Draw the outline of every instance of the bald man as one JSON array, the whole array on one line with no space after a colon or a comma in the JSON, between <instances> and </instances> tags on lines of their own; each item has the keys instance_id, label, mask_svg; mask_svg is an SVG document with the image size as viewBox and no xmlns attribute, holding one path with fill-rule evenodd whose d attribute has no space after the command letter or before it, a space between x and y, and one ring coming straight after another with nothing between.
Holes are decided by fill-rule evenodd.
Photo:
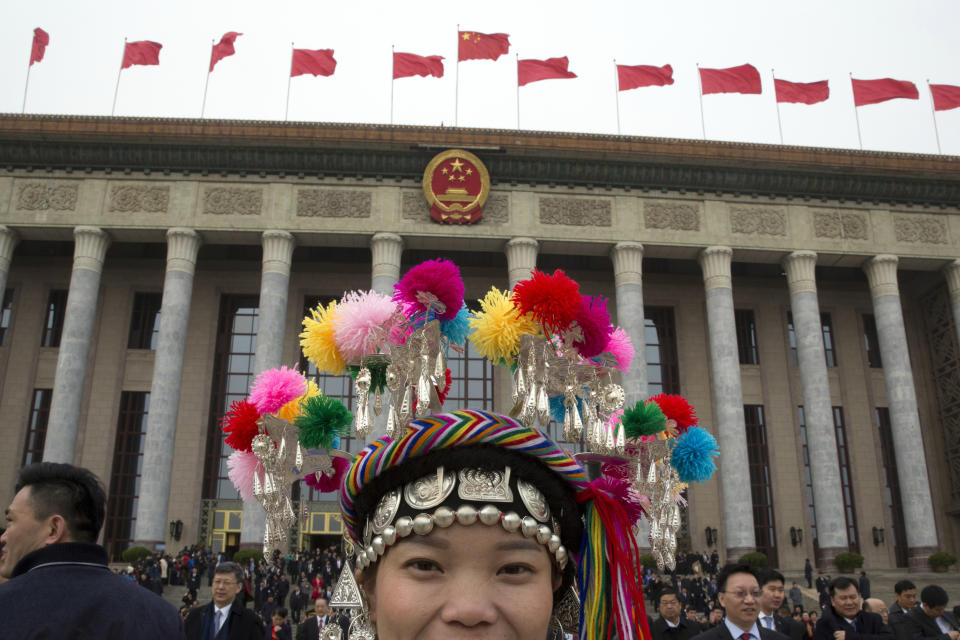
<instances>
[{"instance_id":1,"label":"bald man","mask_svg":"<svg viewBox=\"0 0 960 640\"><path fill-rule=\"evenodd\" d=\"M880 614L885 625L888 624L888 618L889 610L885 603L879 598L870 597L870 598L865 599L863 608L866 611Z\"/></svg>"}]
</instances>

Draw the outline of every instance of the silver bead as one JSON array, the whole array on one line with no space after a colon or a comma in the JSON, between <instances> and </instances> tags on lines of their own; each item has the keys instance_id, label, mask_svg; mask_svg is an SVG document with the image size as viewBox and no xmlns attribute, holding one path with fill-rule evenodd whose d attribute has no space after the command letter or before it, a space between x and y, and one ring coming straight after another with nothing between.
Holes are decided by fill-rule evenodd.
<instances>
[{"instance_id":1,"label":"silver bead","mask_svg":"<svg viewBox=\"0 0 960 640\"><path fill-rule=\"evenodd\" d=\"M398 519L396 524L397 537L402 538L409 536L413 530L413 520L409 517L405 516Z\"/></svg>"},{"instance_id":2,"label":"silver bead","mask_svg":"<svg viewBox=\"0 0 960 640\"><path fill-rule=\"evenodd\" d=\"M521 525L521 520L519 515L514 512L508 512L503 515L501 524L506 531L511 532L517 531Z\"/></svg>"},{"instance_id":3,"label":"silver bead","mask_svg":"<svg viewBox=\"0 0 960 640\"><path fill-rule=\"evenodd\" d=\"M547 543L547 547L551 553L556 553L561 545L561 539L556 535L551 535Z\"/></svg>"},{"instance_id":4,"label":"silver bead","mask_svg":"<svg viewBox=\"0 0 960 640\"><path fill-rule=\"evenodd\" d=\"M371 545L365 551L366 556L368 560L372 563L376 561L378 557L375 551Z\"/></svg>"},{"instance_id":5,"label":"silver bead","mask_svg":"<svg viewBox=\"0 0 960 640\"><path fill-rule=\"evenodd\" d=\"M422 513L415 516L413 523L413 531L419 535L427 535L432 531L434 526L433 519L427 514Z\"/></svg>"},{"instance_id":6,"label":"silver bead","mask_svg":"<svg viewBox=\"0 0 960 640\"><path fill-rule=\"evenodd\" d=\"M527 516L522 519L521 526L521 530L524 536L528 538L535 536L537 534L539 525L537 521L531 517Z\"/></svg>"},{"instance_id":7,"label":"silver bead","mask_svg":"<svg viewBox=\"0 0 960 640\"><path fill-rule=\"evenodd\" d=\"M452 525L455 519L453 510L445 506L441 506L435 511L433 519L436 525L442 528L446 528Z\"/></svg>"},{"instance_id":8,"label":"silver bead","mask_svg":"<svg viewBox=\"0 0 960 640\"><path fill-rule=\"evenodd\" d=\"M491 526L498 523L500 518L500 512L498 508L492 505L484 505L479 512L479 518L482 523L486 525Z\"/></svg>"},{"instance_id":9,"label":"silver bead","mask_svg":"<svg viewBox=\"0 0 960 640\"><path fill-rule=\"evenodd\" d=\"M478 515L476 510L473 506L464 504L457 509L457 520L460 524L467 525L471 525L475 523Z\"/></svg>"},{"instance_id":10,"label":"silver bead","mask_svg":"<svg viewBox=\"0 0 960 640\"><path fill-rule=\"evenodd\" d=\"M357 569L361 570L365 569L367 565L366 561L366 557L364 552L360 552L357 556L356 565Z\"/></svg>"},{"instance_id":11,"label":"silver bead","mask_svg":"<svg viewBox=\"0 0 960 640\"><path fill-rule=\"evenodd\" d=\"M556 551L555 554L556 559L562 570L566 566L568 559L568 555L565 547L561 545Z\"/></svg>"},{"instance_id":12,"label":"silver bead","mask_svg":"<svg viewBox=\"0 0 960 640\"><path fill-rule=\"evenodd\" d=\"M396 542L397 536L397 532L395 528L391 526L386 526L381 535L383 541L386 546L392 546Z\"/></svg>"},{"instance_id":13,"label":"silver bead","mask_svg":"<svg viewBox=\"0 0 960 640\"><path fill-rule=\"evenodd\" d=\"M536 535L536 538L539 543L545 545L549 540L553 533L551 529L545 525L539 525Z\"/></svg>"},{"instance_id":14,"label":"silver bead","mask_svg":"<svg viewBox=\"0 0 960 640\"><path fill-rule=\"evenodd\" d=\"M386 547L383 539L381 536L377 536L372 539L371 545L373 549L377 554L378 556L382 556L384 554Z\"/></svg>"}]
</instances>

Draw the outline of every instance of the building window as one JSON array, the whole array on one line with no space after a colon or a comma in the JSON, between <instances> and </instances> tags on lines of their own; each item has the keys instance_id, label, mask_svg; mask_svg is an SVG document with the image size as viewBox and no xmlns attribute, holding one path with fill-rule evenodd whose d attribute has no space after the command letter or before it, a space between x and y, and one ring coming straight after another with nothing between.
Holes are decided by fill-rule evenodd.
<instances>
[{"instance_id":1,"label":"building window","mask_svg":"<svg viewBox=\"0 0 960 640\"><path fill-rule=\"evenodd\" d=\"M0 310L0 346L6 346L7 343L6 338L10 325L12 315L13 295L14 290L9 288L5 290L2 306Z\"/></svg>"},{"instance_id":2,"label":"building window","mask_svg":"<svg viewBox=\"0 0 960 640\"><path fill-rule=\"evenodd\" d=\"M228 477L226 461L231 451L225 440L219 423L232 402L246 398L254 378L254 359L258 321L258 296L224 295L221 300L216 345L204 472L203 497L209 499L238 499L239 495Z\"/></svg>"},{"instance_id":3,"label":"building window","mask_svg":"<svg viewBox=\"0 0 960 640\"><path fill-rule=\"evenodd\" d=\"M890 421L889 409L885 407L877 407L876 412L881 448L885 488L885 497L888 513L888 527L885 539L891 543L894 549L897 567L908 567L907 548L904 534L905 527L899 483L897 465Z\"/></svg>"},{"instance_id":4,"label":"building window","mask_svg":"<svg viewBox=\"0 0 960 640\"><path fill-rule=\"evenodd\" d=\"M52 389L34 389L27 432L21 464L23 466L42 461L45 439L52 396Z\"/></svg>"},{"instance_id":5,"label":"building window","mask_svg":"<svg viewBox=\"0 0 960 640\"><path fill-rule=\"evenodd\" d=\"M676 341L676 328L673 307L646 307L644 311L645 319L645 335L648 382L648 397L661 393L680 394L679 374Z\"/></svg>"},{"instance_id":6,"label":"building window","mask_svg":"<svg viewBox=\"0 0 960 640\"><path fill-rule=\"evenodd\" d=\"M144 443L149 409L149 393L123 391L121 396L107 509L104 536L105 545L113 561L120 561L123 550L129 547L133 539L140 483Z\"/></svg>"},{"instance_id":7,"label":"building window","mask_svg":"<svg viewBox=\"0 0 960 640\"><path fill-rule=\"evenodd\" d=\"M765 429L763 405L744 405L744 412L749 470L750 475L756 548L767 556L768 562L772 567L778 565L771 475L768 452L768 445Z\"/></svg>"},{"instance_id":8,"label":"building window","mask_svg":"<svg viewBox=\"0 0 960 640\"><path fill-rule=\"evenodd\" d=\"M753 365L759 364L755 317L753 310L735 310L735 318L739 359L740 364Z\"/></svg>"},{"instance_id":9,"label":"building window","mask_svg":"<svg viewBox=\"0 0 960 640\"><path fill-rule=\"evenodd\" d=\"M837 367L837 361L833 337L832 321L829 313L821 313L821 325L825 356L826 367ZM788 340L791 351L792 361L795 366L799 363L798 359L796 335L792 316L792 312L788 312Z\"/></svg>"},{"instance_id":10,"label":"building window","mask_svg":"<svg viewBox=\"0 0 960 640\"><path fill-rule=\"evenodd\" d=\"M447 366L451 372L452 383L444 404L445 410L472 409L493 410L494 402L493 367L492 363L475 352L470 342L466 341L463 353L451 348L447 351Z\"/></svg>"},{"instance_id":11,"label":"building window","mask_svg":"<svg viewBox=\"0 0 960 640\"><path fill-rule=\"evenodd\" d=\"M882 362L876 325L874 314L862 314L865 347L869 368L882 368Z\"/></svg>"},{"instance_id":12,"label":"building window","mask_svg":"<svg viewBox=\"0 0 960 640\"><path fill-rule=\"evenodd\" d=\"M67 290L51 290L49 294L41 342L41 347L48 347L59 348L66 310L67 298Z\"/></svg>"},{"instance_id":13,"label":"building window","mask_svg":"<svg viewBox=\"0 0 960 640\"><path fill-rule=\"evenodd\" d=\"M128 349L148 349L155 350L159 331L160 313L163 294L155 293L136 292L134 296L134 301L128 340Z\"/></svg>"}]
</instances>

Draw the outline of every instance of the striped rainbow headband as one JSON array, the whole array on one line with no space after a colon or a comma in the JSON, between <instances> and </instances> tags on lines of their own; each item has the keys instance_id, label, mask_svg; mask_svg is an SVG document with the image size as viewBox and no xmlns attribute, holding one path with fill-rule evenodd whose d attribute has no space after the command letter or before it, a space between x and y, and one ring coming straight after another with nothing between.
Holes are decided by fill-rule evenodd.
<instances>
[{"instance_id":1,"label":"striped rainbow headband","mask_svg":"<svg viewBox=\"0 0 960 640\"><path fill-rule=\"evenodd\" d=\"M488 444L527 455L540 461L567 482L577 492L583 491L590 484L585 471L569 454L537 429L525 426L506 416L478 410L460 410L447 413L431 415L411 422L405 435L398 440L380 439L372 442L360 452L344 477L340 495L340 505L347 533L353 541L359 543L361 536L358 526L355 503L363 488L386 470L399 466L412 459L435 451L471 445Z\"/></svg>"}]
</instances>

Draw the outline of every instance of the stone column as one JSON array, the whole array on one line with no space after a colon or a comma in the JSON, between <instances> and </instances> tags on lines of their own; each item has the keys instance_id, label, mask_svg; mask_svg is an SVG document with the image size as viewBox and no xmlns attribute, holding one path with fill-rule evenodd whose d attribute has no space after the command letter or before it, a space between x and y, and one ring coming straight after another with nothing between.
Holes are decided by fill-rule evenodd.
<instances>
[{"instance_id":1,"label":"stone column","mask_svg":"<svg viewBox=\"0 0 960 640\"><path fill-rule=\"evenodd\" d=\"M724 529L727 562L734 562L743 555L756 549L747 446L732 288L732 249L724 246L712 246L701 251L699 257L704 279L710 353L710 372L713 404L720 451L720 475L723 504Z\"/></svg>"},{"instance_id":2,"label":"stone column","mask_svg":"<svg viewBox=\"0 0 960 640\"><path fill-rule=\"evenodd\" d=\"M4 225L0 225L0 303L2 303L2 297L5 291L7 278L9 271L13 252L19 240L17 233L12 229Z\"/></svg>"},{"instance_id":3,"label":"stone column","mask_svg":"<svg viewBox=\"0 0 960 640\"><path fill-rule=\"evenodd\" d=\"M43 461L73 463L89 353L93 337L103 263L110 240L108 234L98 228L81 226L74 229L75 252L56 370L43 457Z\"/></svg>"},{"instance_id":4,"label":"stone column","mask_svg":"<svg viewBox=\"0 0 960 640\"><path fill-rule=\"evenodd\" d=\"M536 262L539 244L536 239L525 237L519 237L509 240L506 244L506 252L508 268L508 278L511 291L518 281L529 278L532 271L536 266Z\"/></svg>"},{"instance_id":5,"label":"stone column","mask_svg":"<svg viewBox=\"0 0 960 640\"><path fill-rule=\"evenodd\" d=\"M396 234L385 232L378 232L372 237L370 246L372 255L372 289L379 293L392 297L394 284L400 279L401 258L403 246L402 238Z\"/></svg>"},{"instance_id":6,"label":"stone column","mask_svg":"<svg viewBox=\"0 0 960 640\"><path fill-rule=\"evenodd\" d=\"M954 322L958 340L958 345L960 345L960 260L955 260L942 269L948 284L949 293L951 301Z\"/></svg>"},{"instance_id":7,"label":"stone column","mask_svg":"<svg viewBox=\"0 0 960 640\"><path fill-rule=\"evenodd\" d=\"M171 479L185 347L195 267L201 240L196 231L186 228L172 228L167 231L168 252L157 343L150 394L150 410L148 414L141 473L141 479L135 523L134 544L152 549L165 542Z\"/></svg>"},{"instance_id":8,"label":"stone column","mask_svg":"<svg viewBox=\"0 0 960 640\"><path fill-rule=\"evenodd\" d=\"M262 241L263 249L261 287L259 299L258 326L254 358L254 375L258 374L267 369L279 367L282 363L290 272L295 239L291 233L285 231L272 230L263 232ZM263 543L265 527L265 512L257 502L244 502L240 548L259 548Z\"/></svg>"},{"instance_id":9,"label":"stone column","mask_svg":"<svg viewBox=\"0 0 960 640\"><path fill-rule=\"evenodd\" d=\"M849 548L844 504L839 469L836 438L824 349L821 318L815 280L816 253L809 251L795 251L783 260L788 282L802 388L805 424L813 489L818 542L817 567L831 568L833 557Z\"/></svg>"},{"instance_id":10,"label":"stone column","mask_svg":"<svg viewBox=\"0 0 960 640\"><path fill-rule=\"evenodd\" d=\"M626 395L626 406L632 406L638 401L647 399L647 380L645 338L645 327L642 282L642 267L643 245L635 242L623 242L615 244L611 252L611 256L614 266L617 324L629 335L635 350L635 354L630 371L621 376Z\"/></svg>"},{"instance_id":11,"label":"stone column","mask_svg":"<svg viewBox=\"0 0 960 640\"><path fill-rule=\"evenodd\" d=\"M918 410L897 280L898 257L892 255L879 255L865 262L864 269L868 277L873 302L888 402L904 519L907 524L906 537L908 551L908 566L910 571L929 571L928 556L939 549ZM951 282L951 296L956 314L958 303Z\"/></svg>"}]
</instances>

